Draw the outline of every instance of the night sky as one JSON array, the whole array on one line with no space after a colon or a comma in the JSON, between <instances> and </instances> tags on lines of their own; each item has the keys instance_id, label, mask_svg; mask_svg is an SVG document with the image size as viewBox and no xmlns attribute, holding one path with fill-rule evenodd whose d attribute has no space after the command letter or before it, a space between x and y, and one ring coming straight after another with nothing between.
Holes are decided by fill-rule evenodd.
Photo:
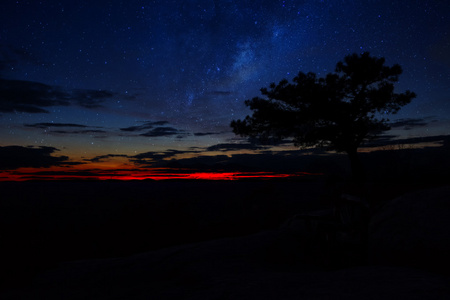
<instances>
[{"instance_id":1,"label":"night sky","mask_svg":"<svg viewBox=\"0 0 450 300\"><path fill-rule=\"evenodd\" d=\"M178 162L227 163L227 157L259 153L277 155L295 149L287 145L272 148L253 144L234 135L229 125L232 120L242 118L251 113L244 105L244 100L260 95L259 89L284 78L291 80L300 71L311 71L323 76L334 71L336 63L349 54L367 52L374 56L386 57L386 65L401 64L403 71L395 92L412 90L418 97L390 118L394 129L387 134L396 138L430 137L450 134L450 5L445 1L275 1L166 0L162 1L7 1L1 3L0 21L0 175L3 179L32 176L92 176L102 173L105 179L120 175L124 178L143 178L156 171L175 172Z\"/></svg>"}]
</instances>

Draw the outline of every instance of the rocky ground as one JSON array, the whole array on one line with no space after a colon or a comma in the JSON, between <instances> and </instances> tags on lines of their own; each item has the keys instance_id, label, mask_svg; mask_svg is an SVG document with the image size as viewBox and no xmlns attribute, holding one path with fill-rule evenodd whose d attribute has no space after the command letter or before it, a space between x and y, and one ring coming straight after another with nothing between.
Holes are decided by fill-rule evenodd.
<instances>
[{"instance_id":1,"label":"rocky ground","mask_svg":"<svg viewBox=\"0 0 450 300\"><path fill-rule=\"evenodd\" d=\"M294 222L287 222L278 228L237 237L222 238L170 247L127 256L113 258L81 260L61 263L40 273L24 285L5 288L0 294L1 299L450 299L450 271L447 255L450 250L450 186L413 192L391 200L377 208L371 215L368 226L367 247L367 261L353 261L341 258L351 252L353 244L345 242L344 234L333 233L345 248L328 242L330 235L315 236L310 229L302 229L301 218Z\"/></svg>"},{"instance_id":2,"label":"rocky ground","mask_svg":"<svg viewBox=\"0 0 450 300\"><path fill-rule=\"evenodd\" d=\"M290 265L273 259L266 251L278 243L279 236L278 232L264 232L259 234L238 238L224 239L164 249L124 258L82 261L63 264L58 268L39 275L27 289L14 290L2 295L2 299L447 299L450 294L450 278L421 270L402 267L386 266L370 266L356 267L334 270L323 270L312 266Z\"/></svg>"}]
</instances>

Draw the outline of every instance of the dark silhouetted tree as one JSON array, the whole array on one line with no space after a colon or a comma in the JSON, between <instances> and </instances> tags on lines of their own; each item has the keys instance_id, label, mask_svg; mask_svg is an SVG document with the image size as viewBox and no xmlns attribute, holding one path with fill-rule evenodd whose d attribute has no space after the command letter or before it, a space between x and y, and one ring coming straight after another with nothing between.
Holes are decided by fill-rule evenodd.
<instances>
[{"instance_id":1,"label":"dark silhouetted tree","mask_svg":"<svg viewBox=\"0 0 450 300\"><path fill-rule=\"evenodd\" d=\"M365 140L373 138L378 134L389 129L388 120L384 115L397 113L400 108L409 103L416 96L414 92L394 93L394 86L403 70L397 63L391 67L384 65L386 59L373 57L367 52L360 55L354 54L346 56L343 62L338 62L334 73L329 73L323 78L319 78L313 73L299 73L290 84L285 78L277 84L272 83L269 88L262 88L261 92L264 97L256 97L244 102L253 112L253 116L248 116L243 120L235 120L230 123L234 133L241 136L256 138L264 142L269 142L286 138L292 138L295 145L303 147L321 146L331 150L347 153L350 161L353 178L360 183L364 180L365 174L357 153L357 149Z\"/></svg>"}]
</instances>

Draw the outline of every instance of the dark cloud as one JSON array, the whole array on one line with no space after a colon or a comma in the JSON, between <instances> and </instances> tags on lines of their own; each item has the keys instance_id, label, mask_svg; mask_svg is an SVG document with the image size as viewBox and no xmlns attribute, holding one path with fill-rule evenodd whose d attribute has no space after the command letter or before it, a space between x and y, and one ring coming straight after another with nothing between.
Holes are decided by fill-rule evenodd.
<instances>
[{"instance_id":1,"label":"dark cloud","mask_svg":"<svg viewBox=\"0 0 450 300\"><path fill-rule=\"evenodd\" d=\"M54 131L50 131L50 133L65 134L93 134L106 133L106 131L102 130L87 130L69 131L60 130L56 130Z\"/></svg>"},{"instance_id":2,"label":"dark cloud","mask_svg":"<svg viewBox=\"0 0 450 300\"><path fill-rule=\"evenodd\" d=\"M50 171L28 172L15 172L11 174L20 175L22 179L26 179L30 180L37 179L59 179L62 177L66 180L71 179L75 180L86 179L97 179L100 177L107 177L111 178L124 176L119 173L103 172L102 170L94 169L89 170L85 170L81 171L76 170L66 171ZM120 171L119 169L115 171ZM125 171L130 171L129 169Z\"/></svg>"},{"instance_id":3,"label":"dark cloud","mask_svg":"<svg viewBox=\"0 0 450 300\"><path fill-rule=\"evenodd\" d=\"M256 172L260 171L284 173L295 172L304 172L330 174L350 174L347 154L331 153L326 153L320 150L311 149L310 151L304 150L296 150L273 152L267 152L255 154L236 154L229 156L224 155L212 156L202 155L189 158L182 158L174 160L159 161L152 166L156 167L167 168L174 167L185 170L197 171L245 171ZM375 172L379 172L382 177L386 176L385 171L387 159L394 157L395 161L401 157L408 158L406 162L412 166L419 166L423 165L423 169L429 170L430 159L438 161L443 170L448 174L448 148L450 145L450 135L445 136L434 136L419 138L404 139L399 141L406 143L414 143L437 142L442 143L442 147L407 148L400 148L396 150L387 151L383 150L364 153L360 153L361 158L367 169ZM408 160L413 157L419 158L419 161L415 160Z\"/></svg>"},{"instance_id":4,"label":"dark cloud","mask_svg":"<svg viewBox=\"0 0 450 300\"><path fill-rule=\"evenodd\" d=\"M382 135L379 135L372 139L366 142L360 146L361 148L368 147L372 147L375 145L383 145L391 143L391 142L399 137L398 135L385 134L381 134L381 132L379 133Z\"/></svg>"},{"instance_id":5,"label":"dark cloud","mask_svg":"<svg viewBox=\"0 0 450 300\"><path fill-rule=\"evenodd\" d=\"M224 132L198 132L193 134L195 135L193 136L201 136L216 135L220 135L226 133Z\"/></svg>"},{"instance_id":6,"label":"dark cloud","mask_svg":"<svg viewBox=\"0 0 450 300\"><path fill-rule=\"evenodd\" d=\"M179 159L175 160L165 161L160 161L156 163L151 166L160 167L188 169L192 171L208 171L229 170L234 169L244 171L247 169L244 165L236 164L231 158L226 155L218 155L212 156L203 155L195 157Z\"/></svg>"},{"instance_id":7,"label":"dark cloud","mask_svg":"<svg viewBox=\"0 0 450 300\"><path fill-rule=\"evenodd\" d=\"M102 103L108 98L112 98L115 94L111 92L102 90L82 90L80 89L78 90L69 91L67 94L71 100L75 102L80 106L92 109L102 107Z\"/></svg>"},{"instance_id":8,"label":"dark cloud","mask_svg":"<svg viewBox=\"0 0 450 300\"><path fill-rule=\"evenodd\" d=\"M156 126L161 126L165 125L169 123L168 121L158 121L154 122L148 121L149 122L144 122L144 124L136 126L132 126L124 128L120 128L121 131L126 131L130 132L141 131L154 128Z\"/></svg>"},{"instance_id":9,"label":"dark cloud","mask_svg":"<svg viewBox=\"0 0 450 300\"><path fill-rule=\"evenodd\" d=\"M105 160L109 160L107 159L117 157L122 157L129 158L130 156L122 154L106 154L108 155L103 155L97 156L91 159L85 159L85 161L94 162L100 162Z\"/></svg>"},{"instance_id":10,"label":"dark cloud","mask_svg":"<svg viewBox=\"0 0 450 300\"><path fill-rule=\"evenodd\" d=\"M181 153L185 153L186 152L177 150L169 149L167 150L162 152L154 152L152 151L139 154L138 154L132 157L138 159L145 159L158 160L172 157L176 155Z\"/></svg>"},{"instance_id":11,"label":"dark cloud","mask_svg":"<svg viewBox=\"0 0 450 300\"><path fill-rule=\"evenodd\" d=\"M26 124L23 126L30 127L39 128L43 129L51 127L68 127L85 128L89 126L79 124L67 123L35 123L33 124Z\"/></svg>"},{"instance_id":12,"label":"dark cloud","mask_svg":"<svg viewBox=\"0 0 450 300\"><path fill-rule=\"evenodd\" d=\"M151 137L162 137L175 136L175 135L179 138L181 138L187 135L186 131L179 130L175 128L171 127L157 127L145 133L140 134L140 136Z\"/></svg>"},{"instance_id":13,"label":"dark cloud","mask_svg":"<svg viewBox=\"0 0 450 300\"><path fill-rule=\"evenodd\" d=\"M66 176L87 177L98 177L100 173L98 171L94 170L95 171L46 171L23 173L19 173L22 175L34 175L38 177L36 178L40 178L42 176L52 176L50 177L57 176ZM110 176L114 174L106 174Z\"/></svg>"},{"instance_id":14,"label":"dark cloud","mask_svg":"<svg viewBox=\"0 0 450 300\"><path fill-rule=\"evenodd\" d=\"M433 136L421 137L398 139L398 136L390 135L388 136L383 136L378 139L371 142L365 145L364 147L386 146L391 145L407 145L424 143L443 142L444 144L450 142L450 135L443 135Z\"/></svg>"},{"instance_id":15,"label":"dark cloud","mask_svg":"<svg viewBox=\"0 0 450 300\"><path fill-rule=\"evenodd\" d=\"M163 151L151 151L131 156L123 154L110 154L98 156L91 159L87 159L84 161L96 162L100 162L111 158L118 157L128 158L132 163L145 167L178 168L186 168L199 171L230 170L263 171L261 170L282 171L318 171L318 169L311 169L311 164L317 164L320 156L325 164L329 164L333 165L333 159L346 161L346 155L330 153L321 148L302 149L296 150L275 151L269 150L264 146L245 143L239 144L226 143L211 146L206 148L202 147L192 147L185 151L170 149ZM398 136L386 136L375 144L367 145L370 147L384 145L407 144L434 142L441 142L444 144L450 142L450 136L434 136L418 138L400 139L394 139ZM250 154L216 155L201 155L204 153L215 151L236 151L239 150L262 150L258 153ZM193 155L189 158L180 158L187 154Z\"/></svg>"},{"instance_id":16,"label":"dark cloud","mask_svg":"<svg viewBox=\"0 0 450 300\"><path fill-rule=\"evenodd\" d=\"M54 106L61 106L78 105L87 108L96 108L100 107L103 101L114 96L111 92L99 90L65 90L59 87L47 85L42 83L28 81L0 79L0 112L10 113L15 112L38 113L49 113L46 108Z\"/></svg>"},{"instance_id":17,"label":"dark cloud","mask_svg":"<svg viewBox=\"0 0 450 300\"><path fill-rule=\"evenodd\" d=\"M220 143L222 144L217 144L206 148L206 151L221 151L225 152L226 151L247 150L257 150L266 149L267 147L265 146L248 143Z\"/></svg>"},{"instance_id":18,"label":"dark cloud","mask_svg":"<svg viewBox=\"0 0 450 300\"><path fill-rule=\"evenodd\" d=\"M179 151L181 150L168 149L168 150L160 152L153 152L153 151L142 153L132 156L130 160L135 163L137 164L146 165L154 165L156 161L157 162L162 161L166 159L173 158L177 155L184 154L188 154L199 153L200 151L195 150Z\"/></svg>"},{"instance_id":19,"label":"dark cloud","mask_svg":"<svg viewBox=\"0 0 450 300\"><path fill-rule=\"evenodd\" d=\"M435 136L419 137L413 138L399 139L390 141L390 144L417 144L422 143L445 142L450 140L450 136L448 135L438 135L440 136Z\"/></svg>"},{"instance_id":20,"label":"dark cloud","mask_svg":"<svg viewBox=\"0 0 450 300\"><path fill-rule=\"evenodd\" d=\"M156 126L160 126L165 125L169 123L168 121L155 121L157 122L152 122L152 124Z\"/></svg>"},{"instance_id":21,"label":"dark cloud","mask_svg":"<svg viewBox=\"0 0 450 300\"><path fill-rule=\"evenodd\" d=\"M278 152L255 154L235 154L230 156L226 155L202 155L189 158L182 158L174 160L167 160L154 162L151 167L170 168L176 168L200 172L223 171L241 171L258 172L260 171L281 172L312 171L310 164L314 161L322 158L326 161L330 161L336 157L343 157L345 162L346 157L342 155L327 156L313 155L306 155L301 151Z\"/></svg>"},{"instance_id":22,"label":"dark cloud","mask_svg":"<svg viewBox=\"0 0 450 300\"><path fill-rule=\"evenodd\" d=\"M7 170L17 169L22 167L45 168L53 166L70 165L81 164L79 163L69 162L67 156L62 156L56 157L51 155L55 152L60 150L56 149L58 148L42 146L37 148L33 147L13 146L0 147L0 169Z\"/></svg>"},{"instance_id":23,"label":"dark cloud","mask_svg":"<svg viewBox=\"0 0 450 300\"><path fill-rule=\"evenodd\" d=\"M230 156L226 155L200 155L205 152L205 148L196 147L192 147L189 151L170 150L159 152L150 152L142 153L134 156L129 160L136 164L147 167L170 168L174 169L178 168L185 169L192 171L261 171L265 168L272 170L289 170L293 171L301 165L305 164L312 156L325 153L322 149L297 150L273 152L274 151L266 151L256 154L235 154ZM217 148L231 150L242 149L249 146L244 144L237 147L227 147L222 144ZM191 153L193 157L185 158L175 157ZM201 154L196 157L195 154Z\"/></svg>"},{"instance_id":24,"label":"dark cloud","mask_svg":"<svg viewBox=\"0 0 450 300\"><path fill-rule=\"evenodd\" d=\"M15 66L20 62L30 62L37 65L42 62L36 59L33 55L21 48L18 48L11 45L0 44L0 71Z\"/></svg>"},{"instance_id":25,"label":"dark cloud","mask_svg":"<svg viewBox=\"0 0 450 300\"><path fill-rule=\"evenodd\" d=\"M403 118L389 124L391 128L399 128L403 127L404 130L410 130L416 127L420 127L425 126L430 123L430 122L425 119L427 118Z\"/></svg>"},{"instance_id":26,"label":"dark cloud","mask_svg":"<svg viewBox=\"0 0 450 300\"><path fill-rule=\"evenodd\" d=\"M64 93L51 86L40 83L27 81L0 79L0 112L8 112L44 113L49 112L43 107L60 106L66 106L70 105L70 101L65 97Z\"/></svg>"},{"instance_id":27,"label":"dark cloud","mask_svg":"<svg viewBox=\"0 0 450 300\"><path fill-rule=\"evenodd\" d=\"M25 124L24 126L33 128L46 129L54 127L59 128L90 128L88 127L95 128L102 128L98 126L88 126L80 124L68 123L55 123L45 122L43 123ZM98 134L105 133L108 131L97 129L86 129L84 130L55 130L49 131L49 133L60 134Z\"/></svg>"},{"instance_id":28,"label":"dark cloud","mask_svg":"<svg viewBox=\"0 0 450 300\"><path fill-rule=\"evenodd\" d=\"M294 144L293 140L288 138L286 139L280 139L282 140L271 138L266 138L262 140L261 139L249 137L249 138L246 139L249 144L261 145L266 146L285 146L292 145Z\"/></svg>"}]
</instances>

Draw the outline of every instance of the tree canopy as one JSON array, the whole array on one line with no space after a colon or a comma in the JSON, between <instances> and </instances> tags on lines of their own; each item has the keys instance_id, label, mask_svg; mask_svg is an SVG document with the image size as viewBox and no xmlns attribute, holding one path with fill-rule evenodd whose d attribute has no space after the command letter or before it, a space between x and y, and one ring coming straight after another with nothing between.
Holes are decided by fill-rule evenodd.
<instances>
[{"instance_id":1,"label":"tree canopy","mask_svg":"<svg viewBox=\"0 0 450 300\"><path fill-rule=\"evenodd\" d=\"M320 146L339 152L346 152L349 156L354 176L361 176L362 169L357 156L357 149L365 140L369 139L386 130L390 129L386 115L397 113L401 107L409 103L416 95L412 92L394 93L394 85L402 72L401 65L385 66L385 58L372 57L366 52L360 55L354 54L346 56L343 61L337 63L335 71L320 79L315 73L306 73L301 72L294 78L292 83L285 79L281 80L278 84L273 83L267 88L261 88L261 94L265 97L255 97L244 102L253 112L252 116L247 116L242 120L235 120L231 122L234 134L255 138L265 142L288 138L292 138L295 145L303 147Z\"/></svg>"}]
</instances>

